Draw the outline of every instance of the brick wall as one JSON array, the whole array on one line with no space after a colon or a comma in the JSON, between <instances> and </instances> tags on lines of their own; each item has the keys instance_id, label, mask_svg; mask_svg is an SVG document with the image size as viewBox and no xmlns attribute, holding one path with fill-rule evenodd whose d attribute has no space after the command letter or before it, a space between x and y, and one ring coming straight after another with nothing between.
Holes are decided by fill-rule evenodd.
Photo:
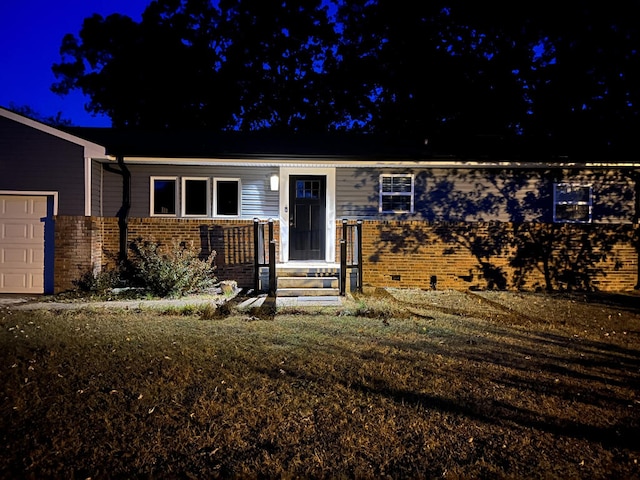
<instances>
[{"instance_id":1,"label":"brick wall","mask_svg":"<svg viewBox=\"0 0 640 480\"><path fill-rule=\"evenodd\" d=\"M54 275L54 292L59 293L73 288L73 281L78 279L84 273L100 267L102 260L102 224L101 219L93 217L73 216L57 216L55 220Z\"/></svg>"},{"instance_id":2,"label":"brick wall","mask_svg":"<svg viewBox=\"0 0 640 480\"><path fill-rule=\"evenodd\" d=\"M207 256L212 251L216 252L215 263L216 267L216 275L219 280L236 280L240 286L248 287L253 285L253 220L212 220L206 221L193 219L151 218L131 218L129 222L129 242L139 238L169 245L173 242L188 242L201 249L202 257ZM116 218L103 218L103 228L105 240L104 249L110 255L118 252L119 244L119 232ZM278 230L276 225L275 231L276 235Z\"/></svg>"},{"instance_id":3,"label":"brick wall","mask_svg":"<svg viewBox=\"0 0 640 480\"><path fill-rule=\"evenodd\" d=\"M638 255L632 243L633 225L581 225L488 223L434 223L422 221L363 221L363 285L430 288L433 281L438 289L454 289L458 290L498 288L531 290L544 289L549 285L554 289L585 288L613 291L631 290L637 283Z\"/></svg>"},{"instance_id":4,"label":"brick wall","mask_svg":"<svg viewBox=\"0 0 640 480\"><path fill-rule=\"evenodd\" d=\"M241 287L253 287L253 220L223 220L207 221L192 219L148 218L131 218L129 222L129 242L139 238L165 244L187 242L200 249L203 257L208 256L211 251L215 251L216 276L220 280L236 280ZM119 230L117 218L83 217L57 217L56 223L55 268L55 293L73 288L73 282L87 271L114 266L119 250ZM279 227L277 222L274 226L274 235L278 239Z\"/></svg>"},{"instance_id":5,"label":"brick wall","mask_svg":"<svg viewBox=\"0 0 640 480\"><path fill-rule=\"evenodd\" d=\"M637 283L638 255L631 241L633 225L568 225L492 223L436 223L421 221L378 221L368 220L363 222L363 277L365 285L429 288L434 280L436 288L457 290L497 288L532 290L545 288L550 284L554 289L573 288L589 288L611 291L631 290ZM216 251L217 278L236 280L241 287L253 286L253 220L210 220L155 218L134 218L129 220L129 241L138 237L162 243L192 242L206 255L212 250ZM60 217L56 218L55 243L55 292L73 288L72 281L87 271L107 265L118 255L119 237L117 218ZM342 222L336 223L336 252L339 252L339 239ZM275 238L279 242L279 225L274 223Z\"/></svg>"}]
</instances>

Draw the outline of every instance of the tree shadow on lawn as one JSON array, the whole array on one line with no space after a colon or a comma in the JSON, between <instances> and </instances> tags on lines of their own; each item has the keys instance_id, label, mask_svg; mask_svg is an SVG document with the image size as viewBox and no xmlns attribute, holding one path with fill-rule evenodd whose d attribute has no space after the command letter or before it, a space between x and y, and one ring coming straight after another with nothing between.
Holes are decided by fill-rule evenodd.
<instances>
[{"instance_id":1,"label":"tree shadow on lawn","mask_svg":"<svg viewBox=\"0 0 640 480\"><path fill-rule=\"evenodd\" d=\"M266 295L264 299L260 306L251 308L247 312L251 318L259 320L274 320L277 312L277 297L274 295Z\"/></svg>"},{"instance_id":2,"label":"tree shadow on lawn","mask_svg":"<svg viewBox=\"0 0 640 480\"><path fill-rule=\"evenodd\" d=\"M640 450L640 438L637 434L640 422L637 418L632 417L626 418L620 417L615 424L609 427L597 426L544 413L513 405L502 400L474 395L471 391L466 391L464 396L447 397L394 387L382 379L373 377L364 381L351 381L334 371L324 376L316 376L307 371L297 371L289 366L287 375L304 384L338 384L345 388L362 393L366 398L381 397L392 401L399 406L430 410L437 410L446 414L456 415L502 428L518 428L533 429L556 436L572 438L602 445L605 448L622 448ZM522 395L548 394L552 392L552 385L548 385L548 391L543 392L544 386L514 376L508 379L502 379L503 383L523 391ZM606 403L617 403L619 407L627 407L628 402L610 397L593 395L590 399L585 397L581 399L591 401L602 408L606 408ZM346 364L354 365L363 360L359 356L344 351L338 353ZM571 401L576 401L575 392L569 391L560 392L555 391L552 395ZM263 374L282 380L282 374L270 368L260 368ZM430 374L439 375L436 370Z\"/></svg>"},{"instance_id":3,"label":"tree shadow on lawn","mask_svg":"<svg viewBox=\"0 0 640 480\"><path fill-rule=\"evenodd\" d=\"M595 292L587 292L583 294L585 302L592 304L600 304L604 306L611 307L634 313L640 313L640 292L626 293L612 293L593 291Z\"/></svg>"},{"instance_id":4,"label":"tree shadow on lawn","mask_svg":"<svg viewBox=\"0 0 640 480\"><path fill-rule=\"evenodd\" d=\"M467 332L463 335L438 341L438 337L430 338L420 342L380 341L381 345L408 351L426 352L432 355L436 355L513 370L529 376L533 372L550 377L562 376L580 382L595 382L604 388L615 387L640 389L640 351L608 343L581 338L573 338L556 334L546 333L523 332L512 329L494 327L490 334L496 338L488 338L481 325L474 326L470 320L466 326ZM530 381L519 378L514 382L522 382L538 393L549 393L542 378ZM590 396L598 397L591 387L583 391L589 394L581 398L581 401ZM616 401L612 396L602 396L601 400ZM621 404L628 405L629 399L618 399ZM405 360L410 361L411 355L407 354ZM574 398L571 393L566 395L568 399Z\"/></svg>"},{"instance_id":5,"label":"tree shadow on lawn","mask_svg":"<svg viewBox=\"0 0 640 480\"><path fill-rule=\"evenodd\" d=\"M459 317L455 320L465 332L457 337L455 347L463 350L468 360L495 363L525 371L532 370L568 375L581 380L605 381L621 386L629 385L628 372L640 372L640 350L621 347L613 343L590 339L582 333L581 327L576 329L580 334L562 334L535 330L550 323L533 315L516 311L500 303L470 292L464 293L504 313L498 322L489 316L488 322L483 320L483 315L470 315L466 312L429 305L420 307L427 311L431 309ZM618 332L618 336L627 336L631 339L640 335L640 331L628 329L629 326L638 326L636 319L627 320L626 330ZM577 371L569 366L602 371L602 377ZM389 295L393 301L407 307L407 303ZM615 295L613 298L626 298L626 295ZM407 343L406 347L411 349L415 348L413 344ZM615 330L617 326L613 324L610 329ZM593 331L594 325L586 327ZM598 294L596 298L603 298L603 295ZM611 298L605 294L604 298Z\"/></svg>"},{"instance_id":6,"label":"tree shadow on lawn","mask_svg":"<svg viewBox=\"0 0 640 480\"><path fill-rule=\"evenodd\" d=\"M375 388L364 384L350 384L350 388L358 390L367 395L383 396L399 404L409 404L415 407L438 409L440 411L463 416L489 424L505 427L516 425L522 427L535 429L558 436L569 437L599 444L607 448L617 447L619 448L640 449L640 438L637 424L626 423L625 419L620 418L620 423L611 427L599 427L557 418L490 399L480 399L475 402L458 402L451 399L431 395L421 394L415 392L384 387Z\"/></svg>"},{"instance_id":7,"label":"tree shadow on lawn","mask_svg":"<svg viewBox=\"0 0 640 480\"><path fill-rule=\"evenodd\" d=\"M383 337L361 339L370 342L371 348L363 351L351 351L348 346L332 346L329 352L322 348L316 354L340 358L343 367L326 372L314 372L313 368L288 369L287 374L299 380L321 385L340 385L368 396L384 397L400 405L436 410L504 428L518 427L599 444L606 448L640 449L640 417L634 399L633 391L638 391L640 384L640 355L638 351L588 339L573 339L556 334L528 333L506 328L497 328L490 333L496 338L482 337L482 324L468 325L464 334L447 337L435 337L419 340L387 339ZM415 378L415 389L393 384L393 379L381 373L390 368L402 368L403 364L415 369L425 380L444 377L449 386L446 394L419 392L420 378ZM263 373L282 377L266 368ZM394 351L392 359L382 352ZM443 358L445 363L433 363Z\"/></svg>"}]
</instances>

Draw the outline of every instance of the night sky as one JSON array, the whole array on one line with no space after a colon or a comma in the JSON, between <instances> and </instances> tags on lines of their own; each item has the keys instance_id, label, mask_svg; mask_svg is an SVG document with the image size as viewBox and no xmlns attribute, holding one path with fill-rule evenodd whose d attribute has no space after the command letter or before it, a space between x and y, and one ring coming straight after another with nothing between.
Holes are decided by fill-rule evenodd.
<instances>
[{"instance_id":1,"label":"night sky","mask_svg":"<svg viewBox=\"0 0 640 480\"><path fill-rule=\"evenodd\" d=\"M111 126L108 118L94 117L87 113L83 106L88 100L78 92L62 97L50 92L50 86L56 81L50 67L61 60L59 50L63 36L67 33L79 34L83 19L96 13L106 16L113 13L121 13L139 21L142 13L151 0L0 0L0 106L7 108L13 103L18 106L30 106L37 112L44 116L55 116L58 112L62 112L62 117L71 120L75 125L86 126Z\"/></svg>"}]
</instances>

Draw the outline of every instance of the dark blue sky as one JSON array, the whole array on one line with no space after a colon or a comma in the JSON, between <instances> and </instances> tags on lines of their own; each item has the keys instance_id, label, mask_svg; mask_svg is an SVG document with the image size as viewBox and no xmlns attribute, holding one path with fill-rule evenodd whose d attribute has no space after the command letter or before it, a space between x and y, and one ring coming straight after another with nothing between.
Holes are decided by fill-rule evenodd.
<instances>
[{"instance_id":1,"label":"dark blue sky","mask_svg":"<svg viewBox=\"0 0 640 480\"><path fill-rule=\"evenodd\" d=\"M138 22L142 13L151 0L0 0L0 106L7 108L13 103L18 106L28 105L44 116L55 116L58 112L62 112L62 117L72 120L75 125L88 126L110 126L108 118L93 117L84 110L85 97L78 93L62 97L50 92L50 85L56 81L50 67L60 61L59 50L62 38L67 33L78 34L84 18L96 13L106 16L113 13L126 14Z\"/></svg>"}]
</instances>

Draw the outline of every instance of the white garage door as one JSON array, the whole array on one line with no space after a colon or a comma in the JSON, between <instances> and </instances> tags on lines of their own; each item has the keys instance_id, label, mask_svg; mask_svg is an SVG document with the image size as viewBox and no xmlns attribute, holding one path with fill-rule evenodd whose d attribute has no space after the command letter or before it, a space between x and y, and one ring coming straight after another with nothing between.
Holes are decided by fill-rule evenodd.
<instances>
[{"instance_id":1,"label":"white garage door","mask_svg":"<svg viewBox=\"0 0 640 480\"><path fill-rule=\"evenodd\" d=\"M45 257L44 228L45 224L43 220L47 215L47 196L0 195L0 293L44 293L44 261Z\"/></svg>"}]
</instances>

